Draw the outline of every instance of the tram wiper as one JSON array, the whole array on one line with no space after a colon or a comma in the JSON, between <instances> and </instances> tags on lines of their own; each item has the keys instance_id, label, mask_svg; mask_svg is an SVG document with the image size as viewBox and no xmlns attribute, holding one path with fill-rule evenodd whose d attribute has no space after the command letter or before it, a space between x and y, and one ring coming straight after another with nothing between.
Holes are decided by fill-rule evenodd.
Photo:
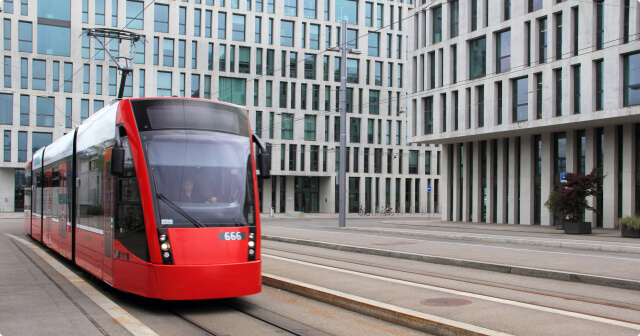
<instances>
[{"instance_id":1,"label":"tram wiper","mask_svg":"<svg viewBox=\"0 0 640 336\"><path fill-rule=\"evenodd\" d=\"M176 204L163 194L159 193L160 194L156 194L157 198L163 201L168 205L174 210L194 224L195 226L204 228L205 226L196 219L184 211L181 207Z\"/></svg>"}]
</instances>

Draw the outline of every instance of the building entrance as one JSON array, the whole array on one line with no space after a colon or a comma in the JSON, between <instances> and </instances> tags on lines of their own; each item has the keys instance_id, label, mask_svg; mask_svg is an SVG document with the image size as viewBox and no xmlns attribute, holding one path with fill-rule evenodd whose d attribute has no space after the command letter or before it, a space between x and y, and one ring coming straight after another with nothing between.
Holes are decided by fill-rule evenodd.
<instances>
[{"instance_id":1,"label":"building entrance","mask_svg":"<svg viewBox=\"0 0 640 336\"><path fill-rule=\"evenodd\" d=\"M295 177L295 196L294 211L298 211L308 213L319 213L319 177Z\"/></svg>"}]
</instances>

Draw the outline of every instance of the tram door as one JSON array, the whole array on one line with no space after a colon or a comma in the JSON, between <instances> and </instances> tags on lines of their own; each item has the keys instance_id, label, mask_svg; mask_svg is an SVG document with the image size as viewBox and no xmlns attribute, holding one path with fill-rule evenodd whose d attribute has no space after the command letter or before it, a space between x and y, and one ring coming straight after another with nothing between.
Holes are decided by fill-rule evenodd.
<instances>
[{"instance_id":1,"label":"tram door","mask_svg":"<svg viewBox=\"0 0 640 336\"><path fill-rule=\"evenodd\" d=\"M43 193L43 217L42 242L46 245L51 246L51 230L53 213L52 209L53 205L52 200L52 176L53 172L52 169L47 169L45 172L44 184Z\"/></svg>"},{"instance_id":2,"label":"tram door","mask_svg":"<svg viewBox=\"0 0 640 336\"><path fill-rule=\"evenodd\" d=\"M107 148L105 151L103 175L103 179L102 180L104 184L102 189L104 193L104 202L103 206L104 210L104 240L103 269L103 280L113 285L113 254L112 250L113 242L113 234L114 218L112 208L113 210L113 177L111 174L111 148Z\"/></svg>"}]
</instances>

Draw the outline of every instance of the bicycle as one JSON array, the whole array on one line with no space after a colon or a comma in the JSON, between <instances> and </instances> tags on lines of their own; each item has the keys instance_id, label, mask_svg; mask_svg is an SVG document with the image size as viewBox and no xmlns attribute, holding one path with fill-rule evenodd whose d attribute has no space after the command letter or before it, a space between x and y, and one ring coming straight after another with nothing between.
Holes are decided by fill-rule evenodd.
<instances>
[{"instance_id":1,"label":"bicycle","mask_svg":"<svg viewBox=\"0 0 640 336\"><path fill-rule=\"evenodd\" d=\"M359 208L359 212L358 212L360 216L367 215L365 216L369 216L371 214L370 209L367 208L363 205L362 204Z\"/></svg>"},{"instance_id":2,"label":"bicycle","mask_svg":"<svg viewBox=\"0 0 640 336\"><path fill-rule=\"evenodd\" d=\"M394 214L394 210L390 207L387 205L386 207L382 209L383 215L389 216L393 216Z\"/></svg>"}]
</instances>

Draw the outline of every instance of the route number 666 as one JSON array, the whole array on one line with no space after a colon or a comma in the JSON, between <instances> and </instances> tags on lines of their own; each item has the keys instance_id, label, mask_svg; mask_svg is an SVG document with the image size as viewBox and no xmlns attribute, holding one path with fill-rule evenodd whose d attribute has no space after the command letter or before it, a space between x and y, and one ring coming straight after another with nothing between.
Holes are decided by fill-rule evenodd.
<instances>
[{"instance_id":1,"label":"route number 666","mask_svg":"<svg viewBox=\"0 0 640 336\"><path fill-rule=\"evenodd\" d=\"M244 232L224 232L219 233L219 239L222 241L228 241L245 240L246 236Z\"/></svg>"}]
</instances>

